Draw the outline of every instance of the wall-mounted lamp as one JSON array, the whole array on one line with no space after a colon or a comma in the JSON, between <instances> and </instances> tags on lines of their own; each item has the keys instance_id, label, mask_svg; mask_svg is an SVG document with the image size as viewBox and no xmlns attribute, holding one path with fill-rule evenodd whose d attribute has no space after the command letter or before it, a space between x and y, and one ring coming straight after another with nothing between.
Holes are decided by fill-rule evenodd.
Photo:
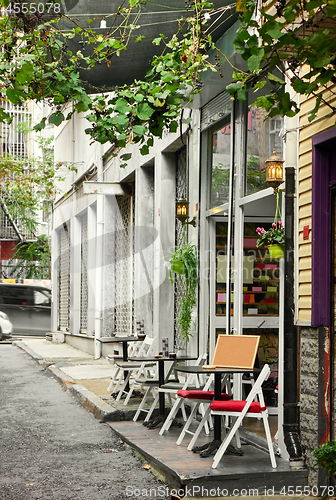
<instances>
[{"instance_id":1,"label":"wall-mounted lamp","mask_svg":"<svg viewBox=\"0 0 336 500\"><path fill-rule=\"evenodd\" d=\"M276 152L274 148L273 154L266 162L266 181L273 188L275 193L277 191L279 186L284 182L283 177L283 168L284 160L281 160L279 156L276 155Z\"/></svg>"},{"instance_id":2,"label":"wall-mounted lamp","mask_svg":"<svg viewBox=\"0 0 336 500\"><path fill-rule=\"evenodd\" d=\"M196 227L196 217L195 217L190 221L188 221L189 215L189 201L183 199L176 202L176 218L181 221L182 224L189 224L193 226L194 227Z\"/></svg>"}]
</instances>

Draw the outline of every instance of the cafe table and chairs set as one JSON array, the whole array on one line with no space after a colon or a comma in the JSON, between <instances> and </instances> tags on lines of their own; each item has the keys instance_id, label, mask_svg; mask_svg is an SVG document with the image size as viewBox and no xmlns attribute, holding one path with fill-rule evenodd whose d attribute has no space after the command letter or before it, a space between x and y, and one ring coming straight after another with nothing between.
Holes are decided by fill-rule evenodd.
<instances>
[{"instance_id":1,"label":"cafe table and chairs set","mask_svg":"<svg viewBox=\"0 0 336 500\"><path fill-rule=\"evenodd\" d=\"M109 387L110 391L114 385L114 393L117 399L126 394L125 404L127 404L136 385L140 385L146 391L134 417L135 422L143 411L147 414L143 423L150 429L156 428L158 424L162 423L159 433L163 435L175 421L180 410L185 421L177 442L179 446L188 435L192 437L188 445L188 450L200 453L201 458L214 455L212 467L217 467L225 452L243 455L239 433L244 418L253 418L262 419L272 468L277 467L268 418L268 412L264 399L262 385L268 379L271 370L268 364L257 370L254 368L260 337L252 335L219 335L211 365L204 364L206 355L200 357L153 354L157 352L156 339L145 342L147 337L139 339L138 349L127 347L128 342L132 343L136 337L121 340L124 346L123 353L123 360L112 360L118 368L118 376L113 378ZM235 399L235 380L241 380L242 375L247 373L251 375L251 388L246 399ZM196 443L203 429L207 434L213 425L213 440L205 445L196 447ZM150 393L153 395L153 404L147 409L145 404ZM152 413L159 402L159 415L152 419ZM166 394L170 403L170 409L167 416L165 404ZM222 439L222 421L224 417L226 433ZM188 417L186 414L185 406L192 406ZM131 373L136 374L130 384ZM236 448L230 443L235 438ZM166 371L164 366L170 362L169 367ZM188 361L194 364L180 364ZM193 431L190 429L194 422ZM197 414L201 414L197 421ZM118 337L112 337L117 341Z\"/></svg>"}]
</instances>

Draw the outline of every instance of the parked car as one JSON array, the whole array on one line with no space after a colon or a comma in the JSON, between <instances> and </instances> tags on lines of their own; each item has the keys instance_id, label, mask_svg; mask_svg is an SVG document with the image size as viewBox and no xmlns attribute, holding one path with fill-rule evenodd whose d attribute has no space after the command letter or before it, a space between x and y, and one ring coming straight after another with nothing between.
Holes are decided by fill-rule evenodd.
<instances>
[{"instance_id":1,"label":"parked car","mask_svg":"<svg viewBox=\"0 0 336 500\"><path fill-rule=\"evenodd\" d=\"M11 338L11 337L13 326L7 314L1 311L0 312L0 341L2 340Z\"/></svg>"},{"instance_id":2,"label":"parked car","mask_svg":"<svg viewBox=\"0 0 336 500\"><path fill-rule=\"evenodd\" d=\"M13 333L26 334L43 335L51 330L51 290L44 286L36 285L32 285L4 283L0 283L0 310L8 316L13 326Z\"/></svg>"}]
</instances>

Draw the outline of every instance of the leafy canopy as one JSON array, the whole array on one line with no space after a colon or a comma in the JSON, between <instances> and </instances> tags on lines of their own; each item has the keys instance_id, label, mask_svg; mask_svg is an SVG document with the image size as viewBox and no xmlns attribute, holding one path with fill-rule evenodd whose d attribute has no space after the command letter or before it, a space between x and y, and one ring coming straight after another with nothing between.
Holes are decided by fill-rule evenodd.
<instances>
[{"instance_id":1,"label":"leafy canopy","mask_svg":"<svg viewBox=\"0 0 336 500\"><path fill-rule=\"evenodd\" d=\"M66 31L59 29L65 17L68 23L72 21L61 13L55 2L48 13L37 15L28 8L33 2L17 3L21 8L18 14L10 8L0 20L0 41L4 50L0 55L0 84L1 100L9 100L16 105L28 100L47 100L53 109L48 121L58 126L65 120L70 119L74 112L85 113L90 125L85 131L93 140L103 144L110 142L117 153L128 141L139 144L141 154L147 155L155 137L162 137L164 129L176 131L181 109L184 104L187 90L191 94L200 91L200 74L208 69L216 71L216 67L208 61L207 51L214 47L211 36L211 30L206 30L205 26L208 21L206 14L212 9L212 4L203 0L188 0L190 15L179 20L176 33L170 40L163 34L153 40L154 44L162 48L161 54L155 57L145 79L117 87L113 92L106 92L102 89L90 87L80 77L81 71L98 71L101 64L112 65L113 57L118 57L127 47L136 25L131 23L131 13L139 13L146 0L123 0L115 16L115 26L104 36L93 29L83 28L73 20L73 26ZM71 51L68 44L76 37L84 50ZM11 120L5 111L0 108L0 120ZM34 129L41 130L46 124L46 117ZM0 0L4 8L9 0ZM127 157L120 157L126 161Z\"/></svg>"},{"instance_id":2,"label":"leafy canopy","mask_svg":"<svg viewBox=\"0 0 336 500\"><path fill-rule=\"evenodd\" d=\"M247 63L248 73L234 72L234 82L227 87L227 91L241 100L245 100L250 83L257 96L254 104L267 110L269 118L276 115L293 116L299 111L298 105L285 88L286 82L290 82L295 92L303 96L314 95L316 99L314 108L309 111L308 121L314 120L321 104L326 104L334 115L336 108L332 103L335 97L334 91L336 63L336 1L306 0L277 0L274 4L264 0L259 10L257 0L238 0L236 9L241 12L240 17L241 24L234 42L234 48ZM264 87L266 83L270 83L272 90L266 95L258 96L258 91ZM327 100L324 93L328 89L332 98ZM275 70L280 71L280 76L275 75Z\"/></svg>"}]
</instances>

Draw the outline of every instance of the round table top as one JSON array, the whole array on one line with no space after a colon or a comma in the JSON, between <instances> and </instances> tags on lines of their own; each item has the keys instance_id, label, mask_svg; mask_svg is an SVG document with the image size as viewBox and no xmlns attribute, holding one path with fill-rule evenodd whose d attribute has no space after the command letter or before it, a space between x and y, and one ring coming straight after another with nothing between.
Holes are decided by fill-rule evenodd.
<instances>
[{"instance_id":1,"label":"round table top","mask_svg":"<svg viewBox=\"0 0 336 500\"><path fill-rule=\"evenodd\" d=\"M141 357L131 357L127 358L132 361L140 361L142 362L149 361L194 361L198 358L194 356L186 356L166 357L147 356Z\"/></svg>"},{"instance_id":2,"label":"round table top","mask_svg":"<svg viewBox=\"0 0 336 500\"><path fill-rule=\"evenodd\" d=\"M134 336L128 335L130 336L123 336L105 337L97 339L99 341L103 343L112 343L125 342L138 341L142 341L145 339L139 339L136 335Z\"/></svg>"},{"instance_id":3,"label":"round table top","mask_svg":"<svg viewBox=\"0 0 336 500\"><path fill-rule=\"evenodd\" d=\"M260 373L260 369L237 368L222 367L222 368L218 367L208 368L203 368L203 366L195 365L196 366L189 365L191 366L185 365L181 365L177 367L176 366L176 370L181 372L188 373L202 374L211 373L240 373L250 372L251 373ZM204 366L209 366L208 364Z\"/></svg>"}]
</instances>

